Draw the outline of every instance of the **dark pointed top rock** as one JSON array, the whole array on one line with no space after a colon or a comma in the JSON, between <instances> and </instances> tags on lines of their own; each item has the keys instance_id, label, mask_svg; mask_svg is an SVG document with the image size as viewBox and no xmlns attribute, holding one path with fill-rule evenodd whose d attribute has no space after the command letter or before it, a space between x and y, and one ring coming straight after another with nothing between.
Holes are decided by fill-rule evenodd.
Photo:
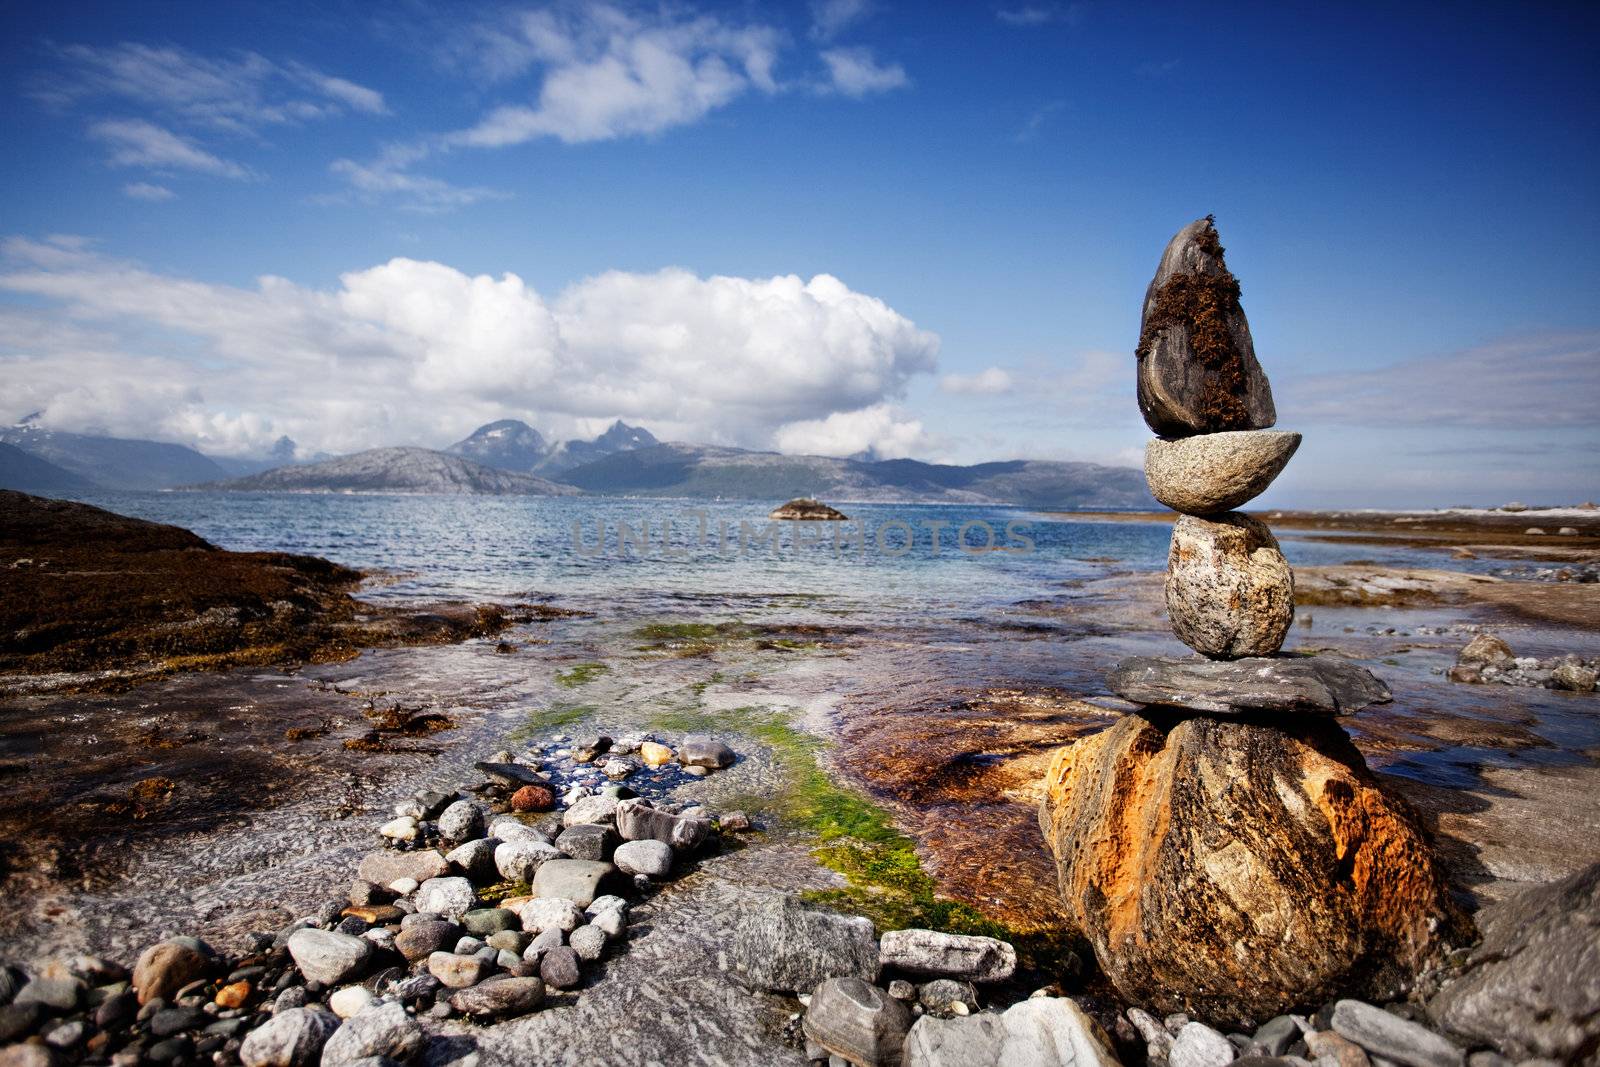
<instances>
[{"instance_id":1,"label":"dark pointed top rock","mask_svg":"<svg viewBox=\"0 0 1600 1067\"><path fill-rule=\"evenodd\" d=\"M1160 436L1172 438L1224 431L1263 429L1273 426L1276 416L1269 381L1256 360L1247 319L1240 304L1239 282L1228 270L1211 216L1184 226L1169 243L1145 295L1138 348L1137 400L1147 423Z\"/></svg>"}]
</instances>

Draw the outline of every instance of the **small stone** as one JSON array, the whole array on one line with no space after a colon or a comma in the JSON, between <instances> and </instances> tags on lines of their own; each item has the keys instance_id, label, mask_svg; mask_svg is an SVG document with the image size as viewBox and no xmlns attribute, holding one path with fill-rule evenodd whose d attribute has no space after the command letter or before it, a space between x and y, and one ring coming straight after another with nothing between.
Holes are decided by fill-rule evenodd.
<instances>
[{"instance_id":1,"label":"small stone","mask_svg":"<svg viewBox=\"0 0 1600 1067\"><path fill-rule=\"evenodd\" d=\"M674 755L671 748L653 741L646 741L641 744L639 751L639 757L645 765L651 768L659 768L672 760Z\"/></svg>"},{"instance_id":2,"label":"small stone","mask_svg":"<svg viewBox=\"0 0 1600 1067\"><path fill-rule=\"evenodd\" d=\"M425 882L417 889L416 902L419 911L435 913L456 922L476 904L476 898L472 885L467 879L459 877L436 877Z\"/></svg>"},{"instance_id":3,"label":"small stone","mask_svg":"<svg viewBox=\"0 0 1600 1067\"><path fill-rule=\"evenodd\" d=\"M1410 1067L1463 1067L1465 1060L1463 1051L1446 1039L1419 1025L1364 1002L1346 999L1335 1003L1331 1021L1333 1031L1376 1056Z\"/></svg>"},{"instance_id":4,"label":"small stone","mask_svg":"<svg viewBox=\"0 0 1600 1067\"><path fill-rule=\"evenodd\" d=\"M211 950L201 942L191 938L175 938L147 948L138 958L133 972L132 983L141 1004L147 1003L153 999L170 997L178 989L206 973L213 957Z\"/></svg>"},{"instance_id":5,"label":"small stone","mask_svg":"<svg viewBox=\"0 0 1600 1067\"><path fill-rule=\"evenodd\" d=\"M683 772L687 775L698 778L703 778L708 776L712 773L712 769L702 766L690 766L683 768Z\"/></svg>"},{"instance_id":6,"label":"small stone","mask_svg":"<svg viewBox=\"0 0 1600 1067\"><path fill-rule=\"evenodd\" d=\"M327 1041L341 1024L336 1015L317 1007L282 1010L245 1037L238 1054L245 1067L315 1067Z\"/></svg>"},{"instance_id":7,"label":"small stone","mask_svg":"<svg viewBox=\"0 0 1600 1067\"><path fill-rule=\"evenodd\" d=\"M940 1017L949 1017L953 1015L964 1015L976 1010L978 1005L976 991L972 985L966 982L940 978L924 984L917 991L917 1000L926 1011Z\"/></svg>"},{"instance_id":8,"label":"small stone","mask_svg":"<svg viewBox=\"0 0 1600 1067\"><path fill-rule=\"evenodd\" d=\"M564 826L569 827L580 824L610 825L615 823L619 801L615 796L601 795L584 797L569 806L563 814L562 821Z\"/></svg>"},{"instance_id":9,"label":"small stone","mask_svg":"<svg viewBox=\"0 0 1600 1067\"><path fill-rule=\"evenodd\" d=\"M534 769L515 762L508 755L506 760L479 762L474 766L481 771L495 784L503 788L515 790L525 786L548 786L547 780Z\"/></svg>"},{"instance_id":10,"label":"small stone","mask_svg":"<svg viewBox=\"0 0 1600 1067\"><path fill-rule=\"evenodd\" d=\"M608 938L605 932L593 924L586 924L573 930L568 939L568 944L581 960L593 962L602 958Z\"/></svg>"},{"instance_id":11,"label":"small stone","mask_svg":"<svg viewBox=\"0 0 1600 1067\"><path fill-rule=\"evenodd\" d=\"M373 1003L375 998L372 992L362 986L347 986L334 992L328 999L328 1007L342 1019L349 1019Z\"/></svg>"},{"instance_id":12,"label":"small stone","mask_svg":"<svg viewBox=\"0 0 1600 1067\"><path fill-rule=\"evenodd\" d=\"M705 734L693 734L685 737L679 749L679 762L686 767L697 766L715 770L729 767L735 762L736 754L728 745Z\"/></svg>"},{"instance_id":13,"label":"small stone","mask_svg":"<svg viewBox=\"0 0 1600 1067\"><path fill-rule=\"evenodd\" d=\"M579 824L564 829L556 839L556 847L570 858L600 862L610 860L617 836L610 827L594 824Z\"/></svg>"},{"instance_id":14,"label":"small stone","mask_svg":"<svg viewBox=\"0 0 1600 1067\"><path fill-rule=\"evenodd\" d=\"M520 912L522 930L537 934L553 929L568 933L583 924L584 915L580 906L572 900L560 898L538 898L525 903Z\"/></svg>"},{"instance_id":15,"label":"small stone","mask_svg":"<svg viewBox=\"0 0 1600 1067\"><path fill-rule=\"evenodd\" d=\"M234 1009L242 1007L248 1001L252 988L249 981L237 981L222 986L215 995L214 1001L221 1009Z\"/></svg>"},{"instance_id":16,"label":"small stone","mask_svg":"<svg viewBox=\"0 0 1600 1067\"><path fill-rule=\"evenodd\" d=\"M462 925L469 933L482 937L487 937L491 934L518 929L520 924L517 914L505 908L481 908L468 912L463 916Z\"/></svg>"},{"instance_id":17,"label":"small stone","mask_svg":"<svg viewBox=\"0 0 1600 1067\"><path fill-rule=\"evenodd\" d=\"M447 854L446 858L453 868L476 884L492 882L501 877L494 857L500 841L491 837L473 840L460 845Z\"/></svg>"},{"instance_id":18,"label":"small stone","mask_svg":"<svg viewBox=\"0 0 1600 1067\"><path fill-rule=\"evenodd\" d=\"M554 792L548 785L524 785L514 792L510 801L512 809L519 812L543 812L552 810L556 805L556 797Z\"/></svg>"},{"instance_id":19,"label":"small stone","mask_svg":"<svg viewBox=\"0 0 1600 1067\"><path fill-rule=\"evenodd\" d=\"M609 750L612 745L612 739L605 735L589 735L577 740L571 747L572 758L578 763L588 763L592 761L599 755Z\"/></svg>"},{"instance_id":20,"label":"small stone","mask_svg":"<svg viewBox=\"0 0 1600 1067\"><path fill-rule=\"evenodd\" d=\"M1294 618L1293 575L1269 529L1260 521L1239 513L1227 513L1204 519L1182 514L1174 524L1165 590L1168 615L1176 637L1207 657L1225 659L1273 655L1282 645Z\"/></svg>"},{"instance_id":21,"label":"small stone","mask_svg":"<svg viewBox=\"0 0 1600 1067\"><path fill-rule=\"evenodd\" d=\"M459 936L459 929L455 924L442 920L424 920L403 927L394 939L394 946L408 961L415 962L443 949Z\"/></svg>"},{"instance_id":22,"label":"small stone","mask_svg":"<svg viewBox=\"0 0 1600 1067\"><path fill-rule=\"evenodd\" d=\"M806 1037L852 1064L900 1064L903 1045L914 1018L904 1003L889 996L881 989L855 977L826 978L813 991L803 1024Z\"/></svg>"},{"instance_id":23,"label":"small stone","mask_svg":"<svg viewBox=\"0 0 1600 1067\"><path fill-rule=\"evenodd\" d=\"M1304 1037L1310 1057L1314 1057L1316 1063L1331 1067L1371 1067L1369 1058L1360 1046L1332 1031L1310 1031Z\"/></svg>"},{"instance_id":24,"label":"small stone","mask_svg":"<svg viewBox=\"0 0 1600 1067\"><path fill-rule=\"evenodd\" d=\"M420 1026L397 1001L383 1001L375 1004L344 1022L328 1040L323 1050L321 1067L350 1067L360 1061L381 1057L399 1064L413 1059L422 1049L427 1037Z\"/></svg>"},{"instance_id":25,"label":"small stone","mask_svg":"<svg viewBox=\"0 0 1600 1067\"><path fill-rule=\"evenodd\" d=\"M1289 1045L1300 1038L1301 1032L1299 1026L1290 1016L1282 1015L1273 1018L1256 1029L1252 1039L1263 1048L1269 1056L1282 1056Z\"/></svg>"},{"instance_id":26,"label":"small stone","mask_svg":"<svg viewBox=\"0 0 1600 1067\"><path fill-rule=\"evenodd\" d=\"M1361 666L1330 655L1306 656L1283 655L1219 661L1196 658L1132 657L1121 662L1108 678L1109 688L1120 697L1138 704L1178 707L1218 714L1236 714L1271 711L1323 715L1347 715L1374 704L1389 703L1393 697L1385 684Z\"/></svg>"},{"instance_id":27,"label":"small stone","mask_svg":"<svg viewBox=\"0 0 1600 1067\"><path fill-rule=\"evenodd\" d=\"M58 1013L68 1012L77 1007L83 995L85 988L82 982L73 978L55 978L35 977L17 993L13 1003L19 1005L38 1004L45 1008Z\"/></svg>"},{"instance_id":28,"label":"small stone","mask_svg":"<svg viewBox=\"0 0 1600 1067\"><path fill-rule=\"evenodd\" d=\"M484 942L475 937L467 936L459 939L452 949L456 955L475 955L485 946Z\"/></svg>"},{"instance_id":29,"label":"small stone","mask_svg":"<svg viewBox=\"0 0 1600 1067\"><path fill-rule=\"evenodd\" d=\"M208 1020L208 1016L197 1008L178 1007L164 1009L155 1013L149 1020L149 1028L152 1034L159 1037L168 1037L181 1032L197 1028Z\"/></svg>"},{"instance_id":30,"label":"small stone","mask_svg":"<svg viewBox=\"0 0 1600 1067\"><path fill-rule=\"evenodd\" d=\"M644 875L651 878L665 878L672 869L674 854L671 846L658 840L636 840L625 842L616 848L612 861L620 871L632 875Z\"/></svg>"},{"instance_id":31,"label":"small stone","mask_svg":"<svg viewBox=\"0 0 1600 1067\"><path fill-rule=\"evenodd\" d=\"M466 988L476 984L488 974L488 968L485 962L474 956L460 956L449 952L439 951L431 954L427 959L428 972L444 986L454 989Z\"/></svg>"},{"instance_id":32,"label":"small stone","mask_svg":"<svg viewBox=\"0 0 1600 1067\"><path fill-rule=\"evenodd\" d=\"M295 932L288 940L288 950L296 965L307 979L329 985L337 985L360 975L372 957L373 947L371 943L360 938L334 932L305 928Z\"/></svg>"},{"instance_id":33,"label":"small stone","mask_svg":"<svg viewBox=\"0 0 1600 1067\"><path fill-rule=\"evenodd\" d=\"M524 951L522 959L530 961L537 961L545 952L565 944L565 932L558 926L552 926L535 935Z\"/></svg>"},{"instance_id":34,"label":"small stone","mask_svg":"<svg viewBox=\"0 0 1600 1067\"><path fill-rule=\"evenodd\" d=\"M450 997L450 1005L462 1014L480 1018L503 1017L527 1014L542 1006L545 996L544 982L538 977L513 977L483 984L457 992Z\"/></svg>"},{"instance_id":35,"label":"small stone","mask_svg":"<svg viewBox=\"0 0 1600 1067\"><path fill-rule=\"evenodd\" d=\"M379 827L378 832L384 838L397 841L411 841L416 839L418 835L418 822L415 818L404 816L390 821Z\"/></svg>"},{"instance_id":36,"label":"small stone","mask_svg":"<svg viewBox=\"0 0 1600 1067\"><path fill-rule=\"evenodd\" d=\"M485 814L483 808L471 801L459 800L447 807L438 817L437 825L440 836L448 841L463 842L482 836L485 828Z\"/></svg>"},{"instance_id":37,"label":"small stone","mask_svg":"<svg viewBox=\"0 0 1600 1067\"><path fill-rule=\"evenodd\" d=\"M614 939L620 936L626 928L626 919L625 912L621 909L611 909L593 915L591 925L602 931L609 939Z\"/></svg>"},{"instance_id":38,"label":"small stone","mask_svg":"<svg viewBox=\"0 0 1600 1067\"><path fill-rule=\"evenodd\" d=\"M558 989L568 989L576 986L581 979L581 974L579 958L574 950L567 946L559 946L544 952L540 961L540 977L547 986Z\"/></svg>"},{"instance_id":39,"label":"small stone","mask_svg":"<svg viewBox=\"0 0 1600 1067\"><path fill-rule=\"evenodd\" d=\"M1457 657L1457 665L1491 666L1504 669L1514 666L1515 656L1509 645L1497 636L1485 633L1476 635L1461 651Z\"/></svg>"},{"instance_id":40,"label":"small stone","mask_svg":"<svg viewBox=\"0 0 1600 1067\"><path fill-rule=\"evenodd\" d=\"M0 1044L16 1041L31 1033L45 1014L41 1004L26 1004L20 1005L13 1003L0 1007Z\"/></svg>"},{"instance_id":41,"label":"small stone","mask_svg":"<svg viewBox=\"0 0 1600 1067\"><path fill-rule=\"evenodd\" d=\"M1562 663L1552 671L1549 684L1551 688L1579 693L1586 693L1594 691L1600 678L1600 672L1590 668L1569 663Z\"/></svg>"},{"instance_id":42,"label":"small stone","mask_svg":"<svg viewBox=\"0 0 1600 1067\"><path fill-rule=\"evenodd\" d=\"M712 827L709 819L673 814L653 807L648 800L637 798L621 801L616 810L618 832L625 841L653 839L687 852L698 848L711 833Z\"/></svg>"},{"instance_id":43,"label":"small stone","mask_svg":"<svg viewBox=\"0 0 1600 1067\"><path fill-rule=\"evenodd\" d=\"M391 886L400 879L410 879L419 884L429 879L445 875L449 870L449 865L444 856L436 850L428 849L411 852L400 852L389 850L382 850L368 854L361 862L358 871L358 877L381 886Z\"/></svg>"},{"instance_id":44,"label":"small stone","mask_svg":"<svg viewBox=\"0 0 1600 1067\"><path fill-rule=\"evenodd\" d=\"M918 975L927 975L981 982L998 982L1010 978L1016 970L1017 956L1014 946L994 938L946 933L923 929L906 929L885 932L880 940L880 958L882 965Z\"/></svg>"},{"instance_id":45,"label":"small stone","mask_svg":"<svg viewBox=\"0 0 1600 1067\"><path fill-rule=\"evenodd\" d=\"M96 1008L94 1015L94 1022L99 1029L106 1030L118 1029L133 1019L138 1011L137 995L130 989L109 997ZM248 994L248 983L243 983ZM0 1036L0 1041L6 1040Z\"/></svg>"},{"instance_id":46,"label":"small stone","mask_svg":"<svg viewBox=\"0 0 1600 1067\"><path fill-rule=\"evenodd\" d=\"M1152 495L1165 506L1184 514L1206 516L1232 511L1264 492L1290 460L1301 442L1300 433L1272 430L1245 430L1197 435L1170 440L1157 438L1147 442L1144 469Z\"/></svg>"},{"instance_id":47,"label":"small stone","mask_svg":"<svg viewBox=\"0 0 1600 1067\"><path fill-rule=\"evenodd\" d=\"M1237 1050L1221 1033L1199 1022L1188 1022L1177 1035L1168 1056L1169 1067L1226 1067L1237 1058Z\"/></svg>"},{"instance_id":48,"label":"small stone","mask_svg":"<svg viewBox=\"0 0 1600 1067\"><path fill-rule=\"evenodd\" d=\"M742 832L750 830L752 825L748 816L744 811L735 810L723 813L717 820L718 828L724 832Z\"/></svg>"},{"instance_id":49,"label":"small stone","mask_svg":"<svg viewBox=\"0 0 1600 1067\"><path fill-rule=\"evenodd\" d=\"M365 925L383 925L399 922L406 913L396 906L387 904L355 906L345 908L342 915L358 920Z\"/></svg>"},{"instance_id":50,"label":"small stone","mask_svg":"<svg viewBox=\"0 0 1600 1067\"><path fill-rule=\"evenodd\" d=\"M880 970L878 939L871 921L861 917L849 917L811 905L790 894L752 890L737 901L733 931L726 948L725 963L748 987L777 992L807 992L831 977L857 977L874 982Z\"/></svg>"},{"instance_id":51,"label":"small stone","mask_svg":"<svg viewBox=\"0 0 1600 1067\"><path fill-rule=\"evenodd\" d=\"M587 906L597 896L600 884L617 870L612 864L570 859L555 859L546 862L539 867L532 884L533 896L543 898L559 898L572 901L580 908Z\"/></svg>"},{"instance_id":52,"label":"small stone","mask_svg":"<svg viewBox=\"0 0 1600 1067\"><path fill-rule=\"evenodd\" d=\"M512 816L502 816L490 824L487 837L500 841L530 840L550 844L550 838L537 827L528 824Z\"/></svg>"},{"instance_id":53,"label":"small stone","mask_svg":"<svg viewBox=\"0 0 1600 1067\"><path fill-rule=\"evenodd\" d=\"M632 758L617 756L609 756L599 764L601 771L608 778L614 781L619 781L626 778L639 770L640 764Z\"/></svg>"}]
</instances>

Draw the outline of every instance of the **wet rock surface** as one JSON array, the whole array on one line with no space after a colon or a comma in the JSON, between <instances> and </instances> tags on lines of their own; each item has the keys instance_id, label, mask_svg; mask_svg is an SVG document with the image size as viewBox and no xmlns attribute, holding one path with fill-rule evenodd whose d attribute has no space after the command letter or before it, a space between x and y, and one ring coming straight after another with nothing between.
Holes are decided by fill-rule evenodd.
<instances>
[{"instance_id":1,"label":"wet rock surface","mask_svg":"<svg viewBox=\"0 0 1600 1067\"><path fill-rule=\"evenodd\" d=\"M1057 861L1063 901L1119 993L1132 1002L1242 1025L1262 1020L1304 1002L1357 990L1395 992L1463 930L1418 828L1404 806L1384 795L1344 733L1318 719L1272 726L1205 718L1159 720L1131 714L1110 729L1058 751L1048 774L1040 825Z\"/></svg>"},{"instance_id":2,"label":"wet rock surface","mask_svg":"<svg viewBox=\"0 0 1600 1067\"><path fill-rule=\"evenodd\" d=\"M1366 668L1333 656L1279 656L1245 658L1228 661L1134 657L1120 663L1107 680L1112 692L1134 703L1167 706L1220 714L1276 712L1345 716L1367 707L1392 701L1390 689Z\"/></svg>"}]
</instances>

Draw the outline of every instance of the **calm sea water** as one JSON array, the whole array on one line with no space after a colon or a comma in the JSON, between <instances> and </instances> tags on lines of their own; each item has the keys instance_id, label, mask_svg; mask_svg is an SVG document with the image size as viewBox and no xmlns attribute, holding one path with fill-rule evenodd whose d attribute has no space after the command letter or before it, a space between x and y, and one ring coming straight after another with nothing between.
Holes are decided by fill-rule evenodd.
<instances>
[{"instance_id":1,"label":"calm sea water","mask_svg":"<svg viewBox=\"0 0 1600 1067\"><path fill-rule=\"evenodd\" d=\"M372 586L366 595L377 599L522 598L541 595L714 594L722 593L825 594L884 602L933 599L982 606L1032 597L1065 581L1102 575L1108 562L1139 570L1164 568L1170 534L1169 524L1070 521L1019 508L960 505L853 504L844 506L851 523L776 523L777 543L767 543L769 503L664 500L361 494L259 494L170 492L86 494L77 499L121 513L184 527L227 549L284 551L317 555L357 568L392 572L398 580ZM1359 559L1406 565L1461 565L1436 552L1301 540L1285 533L1282 545L1292 564L1315 565ZM962 551L982 548L992 535L996 551Z\"/></svg>"}]
</instances>

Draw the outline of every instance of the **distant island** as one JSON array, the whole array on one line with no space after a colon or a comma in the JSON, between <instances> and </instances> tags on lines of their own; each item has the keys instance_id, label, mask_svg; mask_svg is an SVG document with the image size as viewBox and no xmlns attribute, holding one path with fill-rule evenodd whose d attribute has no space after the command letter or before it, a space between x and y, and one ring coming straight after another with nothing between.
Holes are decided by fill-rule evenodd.
<instances>
[{"instance_id":1,"label":"distant island","mask_svg":"<svg viewBox=\"0 0 1600 1067\"><path fill-rule=\"evenodd\" d=\"M552 442L524 421L508 419L488 423L443 450L409 446L379 448L341 457L317 456L297 462L295 442L282 437L267 460L209 457L182 445L47 430L29 420L0 432L0 488L49 493L178 489L236 492L347 492L559 496L579 494L718 500L771 500L819 496L840 502L1006 505L1062 509L1144 509L1155 506L1139 470L1086 463L1016 460L961 466L902 459L887 460L783 454L719 446L659 441L647 430L618 420L594 439Z\"/></svg>"},{"instance_id":2,"label":"distant island","mask_svg":"<svg viewBox=\"0 0 1600 1067\"><path fill-rule=\"evenodd\" d=\"M769 519L778 520L805 521L848 521L848 517L843 513L814 499L806 498L797 498L775 508L769 515Z\"/></svg>"}]
</instances>

